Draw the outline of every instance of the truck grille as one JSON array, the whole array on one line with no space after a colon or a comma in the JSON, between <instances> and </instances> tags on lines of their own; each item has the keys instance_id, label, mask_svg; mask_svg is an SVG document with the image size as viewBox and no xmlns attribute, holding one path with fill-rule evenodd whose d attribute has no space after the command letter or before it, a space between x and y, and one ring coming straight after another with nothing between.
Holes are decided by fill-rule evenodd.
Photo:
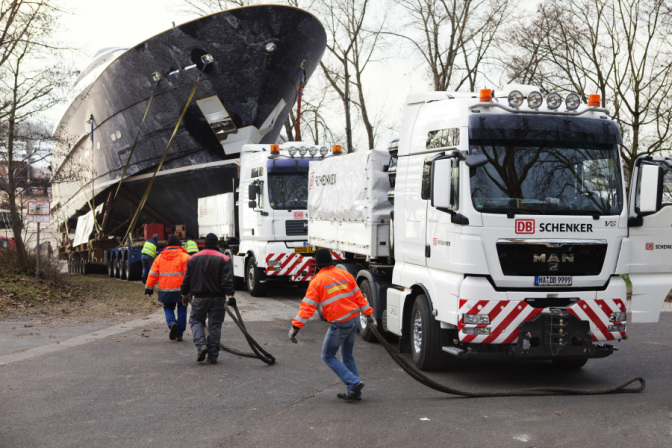
<instances>
[{"instance_id":1,"label":"truck grille","mask_svg":"<svg viewBox=\"0 0 672 448\"><path fill-rule=\"evenodd\" d=\"M607 250L607 240L545 240L523 239L502 239L497 242L496 246L501 267L504 275L518 276L541 275L563 275L582 276L597 275L601 272Z\"/></svg>"},{"instance_id":2,"label":"truck grille","mask_svg":"<svg viewBox=\"0 0 672 448\"><path fill-rule=\"evenodd\" d=\"M308 231L308 220L287 220L286 223L286 236L299 236L306 235L307 237Z\"/></svg>"}]
</instances>

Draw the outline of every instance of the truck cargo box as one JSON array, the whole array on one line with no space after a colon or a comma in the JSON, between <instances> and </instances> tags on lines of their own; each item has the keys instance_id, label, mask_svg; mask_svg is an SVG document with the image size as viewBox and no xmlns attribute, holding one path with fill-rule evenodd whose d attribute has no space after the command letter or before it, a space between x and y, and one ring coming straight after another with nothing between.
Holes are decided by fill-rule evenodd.
<instances>
[{"instance_id":1,"label":"truck cargo box","mask_svg":"<svg viewBox=\"0 0 672 448\"><path fill-rule=\"evenodd\" d=\"M226 193L222 194L198 199L198 212L199 238L204 238L208 233L212 233L216 235L221 239L235 238L235 220L234 216L235 208L234 193Z\"/></svg>"},{"instance_id":2,"label":"truck cargo box","mask_svg":"<svg viewBox=\"0 0 672 448\"><path fill-rule=\"evenodd\" d=\"M332 157L316 163L310 162L309 181L308 214L309 218L308 233L310 245L348 252L371 257L389 257L389 225L392 206L387 197L387 193L390 187L388 176L384 169L390 158L388 151L372 150L357 152L342 156Z\"/></svg>"}]
</instances>

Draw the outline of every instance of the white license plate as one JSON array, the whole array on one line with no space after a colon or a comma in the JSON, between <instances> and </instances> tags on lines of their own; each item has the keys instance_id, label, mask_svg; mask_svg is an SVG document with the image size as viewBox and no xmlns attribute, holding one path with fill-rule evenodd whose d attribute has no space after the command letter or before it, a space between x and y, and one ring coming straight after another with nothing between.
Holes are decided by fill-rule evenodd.
<instances>
[{"instance_id":1,"label":"white license plate","mask_svg":"<svg viewBox=\"0 0 672 448\"><path fill-rule=\"evenodd\" d=\"M535 286L571 286L573 277L571 276L535 276Z\"/></svg>"}]
</instances>

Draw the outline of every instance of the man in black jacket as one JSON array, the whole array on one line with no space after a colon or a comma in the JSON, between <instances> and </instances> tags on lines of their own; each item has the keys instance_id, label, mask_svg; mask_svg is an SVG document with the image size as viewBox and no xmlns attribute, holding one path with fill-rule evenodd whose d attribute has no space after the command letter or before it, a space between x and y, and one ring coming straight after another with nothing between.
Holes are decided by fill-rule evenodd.
<instances>
[{"instance_id":1,"label":"man in black jacket","mask_svg":"<svg viewBox=\"0 0 672 448\"><path fill-rule=\"evenodd\" d=\"M219 352L221 335L221 328L225 315L224 303L228 299L230 305L235 305L232 260L218 250L218 238L210 232L205 239L204 250L195 254L189 259L185 276L181 286L183 302L188 303L190 293L193 297L189 323L192 331L194 343L198 349L197 362L204 361L207 357L210 364L216 364ZM204 333L206 318L208 332L207 341Z\"/></svg>"}]
</instances>

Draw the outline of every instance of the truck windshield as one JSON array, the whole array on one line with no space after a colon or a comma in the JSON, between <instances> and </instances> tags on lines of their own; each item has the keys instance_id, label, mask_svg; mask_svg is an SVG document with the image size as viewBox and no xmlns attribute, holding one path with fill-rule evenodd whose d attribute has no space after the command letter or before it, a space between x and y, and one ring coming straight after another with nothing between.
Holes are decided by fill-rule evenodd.
<instances>
[{"instance_id":1,"label":"truck windshield","mask_svg":"<svg viewBox=\"0 0 672 448\"><path fill-rule=\"evenodd\" d=\"M536 141L508 139L495 140L471 139L470 144L470 154L484 154L488 161L485 165L471 169L471 194L474 207L484 213L514 213L535 214L618 215L622 209L622 192L617 145L612 143L607 144L580 142Z\"/></svg>"},{"instance_id":2,"label":"truck windshield","mask_svg":"<svg viewBox=\"0 0 672 448\"><path fill-rule=\"evenodd\" d=\"M308 190L308 171L303 172L287 173L275 173L269 172L268 177L268 185L269 203L272 209L281 210L304 210L307 208Z\"/></svg>"}]
</instances>

